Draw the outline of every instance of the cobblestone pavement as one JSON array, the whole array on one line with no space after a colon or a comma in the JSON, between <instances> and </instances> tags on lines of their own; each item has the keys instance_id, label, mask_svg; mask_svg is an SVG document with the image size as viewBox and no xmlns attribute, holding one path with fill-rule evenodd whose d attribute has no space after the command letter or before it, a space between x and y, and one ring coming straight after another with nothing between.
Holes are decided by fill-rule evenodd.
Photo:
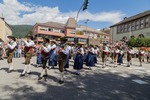
<instances>
[{"instance_id":1,"label":"cobblestone pavement","mask_svg":"<svg viewBox=\"0 0 150 100\"><path fill-rule=\"evenodd\" d=\"M133 59L133 65L130 67L126 67L126 62L125 60L124 64L120 65L116 68L113 67L113 64L108 63L106 68L101 68L103 64L99 61L97 65L90 70L85 66L84 65L84 69L81 70L81 75L78 76L74 74L73 66L73 62L71 59L70 63L70 67L66 73L65 71L65 83L63 84L58 84L59 72L57 67L54 69L48 70L48 76L47 80L42 80L38 81L38 76L39 76L42 69L41 67L36 68L38 67L33 66L32 69L32 74L20 78L19 76L22 71L24 67L23 62L24 62L24 58L16 58L13 60L15 68L15 72L10 73L6 73L8 69L6 60L0 60L0 100L150 100L150 64L144 62L143 67L139 67L138 59ZM36 62L36 58L34 57L33 56L32 61L34 63Z\"/></svg>"}]
</instances>

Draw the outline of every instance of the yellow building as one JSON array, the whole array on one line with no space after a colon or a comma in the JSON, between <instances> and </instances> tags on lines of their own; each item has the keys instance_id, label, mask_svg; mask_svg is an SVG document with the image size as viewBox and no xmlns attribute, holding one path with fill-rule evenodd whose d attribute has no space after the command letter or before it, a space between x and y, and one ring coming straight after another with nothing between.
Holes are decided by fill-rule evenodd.
<instances>
[{"instance_id":1,"label":"yellow building","mask_svg":"<svg viewBox=\"0 0 150 100\"><path fill-rule=\"evenodd\" d=\"M3 39L1 40L6 41L7 37L7 36L12 35L12 31L10 27L4 19L5 18L1 18L0 16L0 39Z\"/></svg>"}]
</instances>

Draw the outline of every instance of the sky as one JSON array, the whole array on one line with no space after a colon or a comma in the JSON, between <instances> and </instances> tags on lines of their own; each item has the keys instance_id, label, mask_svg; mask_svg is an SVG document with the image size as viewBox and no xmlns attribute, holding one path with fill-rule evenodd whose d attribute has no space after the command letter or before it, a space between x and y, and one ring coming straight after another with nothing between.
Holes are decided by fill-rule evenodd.
<instances>
[{"instance_id":1,"label":"sky","mask_svg":"<svg viewBox=\"0 0 150 100\"><path fill-rule=\"evenodd\" d=\"M41 23L53 21L54 22L66 23L67 19L70 17L75 18L79 9L83 3L85 1L83 0L0 0L0 16L3 16L8 24L15 25L23 25L21 24L33 25L36 23ZM125 17L129 17L147 10L150 10L150 0L89 0L88 7L88 9L84 11L81 10L79 16L78 21L78 25L86 25L85 22L88 18L89 20L87 26L92 28L99 29L105 28L110 26L120 21Z\"/></svg>"}]
</instances>

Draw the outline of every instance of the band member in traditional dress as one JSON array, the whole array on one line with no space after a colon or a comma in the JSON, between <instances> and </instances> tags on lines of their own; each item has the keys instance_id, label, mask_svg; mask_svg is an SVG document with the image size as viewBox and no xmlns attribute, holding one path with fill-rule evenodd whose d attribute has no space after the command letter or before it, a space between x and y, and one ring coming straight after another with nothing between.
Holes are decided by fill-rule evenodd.
<instances>
[{"instance_id":1,"label":"band member in traditional dress","mask_svg":"<svg viewBox=\"0 0 150 100\"><path fill-rule=\"evenodd\" d=\"M26 40L22 40L24 43L24 52L25 62L25 66L23 71L20 76L23 77L21 76L25 76L26 72L28 74L31 74L31 68L30 61L32 57L33 49L33 48L35 45L34 40L33 42L33 37L31 35L27 35L26 38Z\"/></svg>"},{"instance_id":2,"label":"band member in traditional dress","mask_svg":"<svg viewBox=\"0 0 150 100\"><path fill-rule=\"evenodd\" d=\"M118 55L120 51L119 49L120 49L117 45L114 51L114 67L118 67L117 66Z\"/></svg>"},{"instance_id":3,"label":"band member in traditional dress","mask_svg":"<svg viewBox=\"0 0 150 100\"><path fill-rule=\"evenodd\" d=\"M128 47L127 52L127 64L128 62L127 67L130 67L132 57L131 53L132 55L132 47Z\"/></svg>"},{"instance_id":4,"label":"band member in traditional dress","mask_svg":"<svg viewBox=\"0 0 150 100\"><path fill-rule=\"evenodd\" d=\"M140 47L139 54L139 58L140 66L142 66L142 64L144 57L144 50L141 48Z\"/></svg>"},{"instance_id":5,"label":"band member in traditional dress","mask_svg":"<svg viewBox=\"0 0 150 100\"><path fill-rule=\"evenodd\" d=\"M91 45L90 44L87 57L86 66L90 67L89 68L90 71L92 69L90 68L95 66L94 59L94 47L95 46Z\"/></svg>"},{"instance_id":6,"label":"band member in traditional dress","mask_svg":"<svg viewBox=\"0 0 150 100\"><path fill-rule=\"evenodd\" d=\"M123 58L124 54L122 49L121 47L118 55L118 60L117 62L120 66L123 62Z\"/></svg>"},{"instance_id":7,"label":"band member in traditional dress","mask_svg":"<svg viewBox=\"0 0 150 100\"><path fill-rule=\"evenodd\" d=\"M74 61L74 65L73 68L76 69L76 75L80 75L80 71L83 67L83 59L84 51L82 46L81 44L77 51L76 56Z\"/></svg>"},{"instance_id":8,"label":"band member in traditional dress","mask_svg":"<svg viewBox=\"0 0 150 100\"><path fill-rule=\"evenodd\" d=\"M106 67L106 63L109 50L107 44L105 43L103 44L102 53L102 57L103 67L101 68L105 68Z\"/></svg>"},{"instance_id":9,"label":"band member in traditional dress","mask_svg":"<svg viewBox=\"0 0 150 100\"><path fill-rule=\"evenodd\" d=\"M114 54L115 50L114 52L114 47L111 47L110 53L111 63L115 62L114 61Z\"/></svg>"},{"instance_id":10,"label":"band member in traditional dress","mask_svg":"<svg viewBox=\"0 0 150 100\"><path fill-rule=\"evenodd\" d=\"M94 55L93 53L94 58L94 62L96 65L97 61L97 58L98 54L97 47L94 47Z\"/></svg>"},{"instance_id":11,"label":"band member in traditional dress","mask_svg":"<svg viewBox=\"0 0 150 100\"><path fill-rule=\"evenodd\" d=\"M67 47L65 43L66 43L67 39L62 37L63 38L60 38L61 43L59 44L58 49L58 57L59 69L61 76L60 74L60 78L59 82L60 84L64 83L64 66L65 66L67 61L67 57L69 53L69 49Z\"/></svg>"},{"instance_id":12,"label":"band member in traditional dress","mask_svg":"<svg viewBox=\"0 0 150 100\"><path fill-rule=\"evenodd\" d=\"M42 49L40 45L37 45L36 48L37 59L36 63L37 61L37 67L39 67L42 63L42 56L41 51Z\"/></svg>"},{"instance_id":13,"label":"band member in traditional dress","mask_svg":"<svg viewBox=\"0 0 150 100\"><path fill-rule=\"evenodd\" d=\"M39 80L41 80L44 76L46 79L47 73L47 66L46 65L49 59L49 55L51 48L50 43L48 42L50 42L48 38L44 37L43 40L43 44L41 44L42 52L41 50L42 58L42 71L40 77L39 75Z\"/></svg>"},{"instance_id":14,"label":"band member in traditional dress","mask_svg":"<svg viewBox=\"0 0 150 100\"><path fill-rule=\"evenodd\" d=\"M54 66L57 66L57 59L56 46L56 41L51 41L51 48L49 56L49 64L50 68L54 68Z\"/></svg>"},{"instance_id":15,"label":"band member in traditional dress","mask_svg":"<svg viewBox=\"0 0 150 100\"><path fill-rule=\"evenodd\" d=\"M150 63L150 50L149 48L147 55L147 62Z\"/></svg>"},{"instance_id":16,"label":"band member in traditional dress","mask_svg":"<svg viewBox=\"0 0 150 100\"><path fill-rule=\"evenodd\" d=\"M9 73L15 70L14 69L14 68L12 60L13 58L15 48L17 45L16 40L14 36L8 36L9 40L8 42L5 42L5 44L7 47L7 58L8 56L7 60L9 67L8 73Z\"/></svg>"}]
</instances>

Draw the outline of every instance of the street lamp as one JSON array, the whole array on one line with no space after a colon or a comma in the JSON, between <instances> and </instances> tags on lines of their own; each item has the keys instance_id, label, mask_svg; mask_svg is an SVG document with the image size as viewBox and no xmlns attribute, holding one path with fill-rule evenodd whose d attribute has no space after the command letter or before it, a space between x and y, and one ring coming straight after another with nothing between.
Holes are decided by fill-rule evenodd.
<instances>
[{"instance_id":1,"label":"street lamp","mask_svg":"<svg viewBox=\"0 0 150 100\"><path fill-rule=\"evenodd\" d=\"M87 18L85 22L86 26L86 30L85 34L87 35L87 27L88 21L91 21L88 19ZM89 34L88 36L88 46L89 44Z\"/></svg>"},{"instance_id":2,"label":"street lamp","mask_svg":"<svg viewBox=\"0 0 150 100\"><path fill-rule=\"evenodd\" d=\"M89 1L88 3L88 0L84 0L84 2L81 6L77 13L75 20L76 20L76 24L77 26L78 17L81 10L82 8L83 11L87 9ZM75 42L74 40L75 44L76 44L77 39L76 34L75 32L74 38Z\"/></svg>"}]
</instances>

